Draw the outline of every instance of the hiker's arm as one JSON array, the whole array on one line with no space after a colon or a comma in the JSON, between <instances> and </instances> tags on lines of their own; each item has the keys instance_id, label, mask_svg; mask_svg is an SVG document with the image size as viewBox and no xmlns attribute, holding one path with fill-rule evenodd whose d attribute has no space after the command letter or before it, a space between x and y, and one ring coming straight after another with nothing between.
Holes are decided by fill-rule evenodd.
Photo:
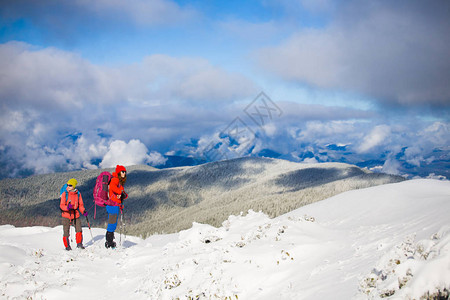
<instances>
[{"instance_id":1,"label":"hiker's arm","mask_svg":"<svg viewBox=\"0 0 450 300\"><path fill-rule=\"evenodd\" d=\"M110 189L114 194L119 195L122 193L123 189L123 187L119 187L119 179L117 178L113 178L110 183Z\"/></svg>"},{"instance_id":2,"label":"hiker's arm","mask_svg":"<svg viewBox=\"0 0 450 300\"><path fill-rule=\"evenodd\" d=\"M61 195L60 205L60 209L64 211L68 211L67 206L65 203L65 193L67 192L63 192Z\"/></svg>"},{"instance_id":3,"label":"hiker's arm","mask_svg":"<svg viewBox=\"0 0 450 300\"><path fill-rule=\"evenodd\" d=\"M81 214L84 214L85 213L85 209L84 204L81 193L79 195L78 209L79 208Z\"/></svg>"}]
</instances>

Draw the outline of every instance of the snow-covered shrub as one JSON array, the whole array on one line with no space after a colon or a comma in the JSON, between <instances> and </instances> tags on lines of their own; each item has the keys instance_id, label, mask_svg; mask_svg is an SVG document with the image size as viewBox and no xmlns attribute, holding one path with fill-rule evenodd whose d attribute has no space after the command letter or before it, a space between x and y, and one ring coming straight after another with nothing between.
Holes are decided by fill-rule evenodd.
<instances>
[{"instance_id":1,"label":"snow-covered shrub","mask_svg":"<svg viewBox=\"0 0 450 300\"><path fill-rule=\"evenodd\" d=\"M363 278L360 283L360 291L367 295L371 299L387 298L395 295L396 298L407 299L448 299L448 291L450 288L450 227L445 227L428 239L415 242L415 236L409 236L400 244L393 248L394 249L382 257L372 272Z\"/></svg>"}]
</instances>

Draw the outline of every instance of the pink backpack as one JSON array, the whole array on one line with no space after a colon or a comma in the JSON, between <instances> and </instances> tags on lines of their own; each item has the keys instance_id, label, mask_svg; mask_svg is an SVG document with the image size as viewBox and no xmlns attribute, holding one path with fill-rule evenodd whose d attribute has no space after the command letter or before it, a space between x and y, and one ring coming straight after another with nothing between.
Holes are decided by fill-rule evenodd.
<instances>
[{"instance_id":1,"label":"pink backpack","mask_svg":"<svg viewBox=\"0 0 450 300\"><path fill-rule=\"evenodd\" d=\"M96 206L99 206L104 207L108 204L109 196L109 184L113 176L110 172L105 171L100 174L96 179L96 183L93 194L95 207L94 218L95 220L96 212Z\"/></svg>"}]
</instances>

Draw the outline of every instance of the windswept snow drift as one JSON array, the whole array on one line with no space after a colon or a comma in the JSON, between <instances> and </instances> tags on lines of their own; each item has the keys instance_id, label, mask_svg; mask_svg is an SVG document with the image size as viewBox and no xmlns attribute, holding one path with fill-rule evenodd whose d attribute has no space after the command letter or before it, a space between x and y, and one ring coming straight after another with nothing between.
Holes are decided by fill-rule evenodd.
<instances>
[{"instance_id":1,"label":"windswept snow drift","mask_svg":"<svg viewBox=\"0 0 450 300\"><path fill-rule=\"evenodd\" d=\"M62 228L0 226L0 297L10 299L30 297L40 299L121 299L128 297L136 299L243 299L363 299L389 296L418 299L427 293L445 293L450 287L450 181L413 180L405 182L352 191L303 207L273 220L261 213L251 212L245 216L230 216L220 228L194 223L192 228L176 234L152 236L144 240L134 237L122 235L123 246L113 250L104 248L104 229L93 229L93 241L87 228L83 228L86 250L64 251L62 245Z\"/></svg>"}]
</instances>

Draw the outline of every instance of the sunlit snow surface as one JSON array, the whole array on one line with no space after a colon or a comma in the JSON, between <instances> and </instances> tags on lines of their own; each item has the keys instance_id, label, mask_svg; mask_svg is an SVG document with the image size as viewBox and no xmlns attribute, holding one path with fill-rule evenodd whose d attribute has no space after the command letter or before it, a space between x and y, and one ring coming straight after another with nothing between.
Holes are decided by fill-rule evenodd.
<instances>
[{"instance_id":1,"label":"sunlit snow surface","mask_svg":"<svg viewBox=\"0 0 450 300\"><path fill-rule=\"evenodd\" d=\"M450 181L412 180L404 182L351 191L301 208L272 220L263 214L251 211L240 216L230 216L220 228L194 223L192 228L176 234L152 236L145 240L121 234L122 245L114 250L104 248L104 229L92 228L93 241L88 228L83 228L85 250L64 251L62 240L62 227L51 228L41 227L16 228L8 225L0 226L0 299L125 299L193 299L369 299L389 296L400 299L419 298L428 292L432 294L450 288ZM115 238L118 244L120 236L118 231Z\"/></svg>"}]
</instances>

